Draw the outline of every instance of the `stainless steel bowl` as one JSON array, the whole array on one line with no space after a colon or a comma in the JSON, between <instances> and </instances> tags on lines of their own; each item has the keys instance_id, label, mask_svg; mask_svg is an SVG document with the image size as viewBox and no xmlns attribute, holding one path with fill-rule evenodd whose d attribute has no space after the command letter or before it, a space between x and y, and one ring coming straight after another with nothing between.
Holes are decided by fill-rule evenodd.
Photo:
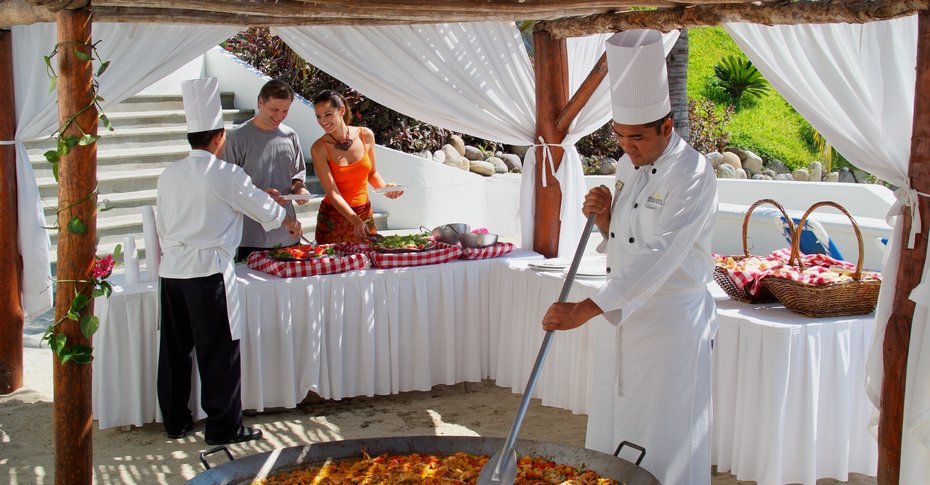
<instances>
[{"instance_id":1,"label":"stainless steel bowl","mask_svg":"<svg viewBox=\"0 0 930 485\"><path fill-rule=\"evenodd\" d=\"M462 247L471 248L479 248L491 246L497 243L498 235L490 233L469 233L461 234L459 240L462 246Z\"/></svg>"},{"instance_id":2,"label":"stainless steel bowl","mask_svg":"<svg viewBox=\"0 0 930 485\"><path fill-rule=\"evenodd\" d=\"M435 240L454 245L458 244L461 235L470 233L470 227L468 224L460 223L453 223L451 224L445 224L435 227L432 231L432 235Z\"/></svg>"}]
</instances>

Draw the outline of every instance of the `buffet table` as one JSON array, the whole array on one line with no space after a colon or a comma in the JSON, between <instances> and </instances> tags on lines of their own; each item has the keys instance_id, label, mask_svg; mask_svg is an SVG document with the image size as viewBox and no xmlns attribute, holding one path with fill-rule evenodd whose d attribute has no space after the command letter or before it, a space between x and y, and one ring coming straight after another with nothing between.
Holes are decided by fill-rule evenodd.
<instances>
[{"instance_id":1,"label":"buffet table","mask_svg":"<svg viewBox=\"0 0 930 485\"><path fill-rule=\"evenodd\" d=\"M240 265L236 268L244 317L241 347L243 409L261 410L277 407L294 408L310 390L328 399L429 389L435 385L481 380L489 375L488 313L491 302L491 269L505 259L499 258L384 270L369 270L300 278L277 278ZM101 429L115 426L139 425L160 420L156 391L158 348L156 283L127 285L114 278L116 285L110 299L98 299L94 307L101 326L95 337L95 358L93 364L93 413ZM199 409L198 380L195 374L191 403L198 419L206 415ZM537 253L517 249L505 257L509 260L541 258Z\"/></svg>"},{"instance_id":2,"label":"buffet table","mask_svg":"<svg viewBox=\"0 0 930 485\"><path fill-rule=\"evenodd\" d=\"M563 275L526 269L536 253L516 250L507 257L387 270L365 270L334 275L284 279L237 266L245 318L242 342L242 396L244 409L297 406L309 390L330 399L428 389L435 385L495 378L496 384L522 393L543 337L540 321L550 303L556 301L563 282ZM830 477L845 480L849 471L875 475L878 445L867 429L872 408L864 392L865 364L873 329L873 316L808 319L791 313L778 304L748 305L732 301L711 282L718 309L719 330L714 344L712 458L719 471L730 471L741 480L755 480L761 485L792 483L814 484L817 478ZM155 390L158 341L155 284L118 285L109 300L99 299L95 306L102 323L95 339L93 413L101 428L160 421ZM615 366L615 328L599 317L578 329L556 333L534 393L545 404L585 414L592 399L612 399L612 392L593 392L593 366ZM577 279L568 301L577 301L594 293L604 279ZM191 402L199 417L196 374Z\"/></svg>"},{"instance_id":3,"label":"buffet table","mask_svg":"<svg viewBox=\"0 0 930 485\"><path fill-rule=\"evenodd\" d=\"M812 319L793 314L779 304L749 305L730 300L714 282L709 287L718 306L719 329L714 345L712 459L719 471L730 471L740 479L757 481L761 485L792 483L814 484L817 478L829 477L846 480L849 472L875 475L877 464L877 444L867 429L872 408L864 389L866 360L874 326L873 315ZM492 284L501 297L491 308L493 336L491 372L498 384L522 393L544 334L540 330L540 320L551 302L556 301L563 282L561 274L528 270L525 262L494 266ZM556 334L534 393L544 404L586 414L591 399L612 399L612 391L593 393L592 373L594 366L616 366L616 329L600 316L580 328ZM578 301L594 293L604 279L578 279L568 301Z\"/></svg>"}]
</instances>

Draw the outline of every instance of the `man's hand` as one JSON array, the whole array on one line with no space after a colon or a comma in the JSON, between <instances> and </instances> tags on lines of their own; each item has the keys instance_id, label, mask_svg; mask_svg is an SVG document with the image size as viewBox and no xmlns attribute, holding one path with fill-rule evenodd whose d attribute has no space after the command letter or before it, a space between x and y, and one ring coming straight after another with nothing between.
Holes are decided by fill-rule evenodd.
<instances>
[{"instance_id":1,"label":"man's hand","mask_svg":"<svg viewBox=\"0 0 930 485\"><path fill-rule=\"evenodd\" d=\"M293 194L302 195L310 195L310 193L306 188L302 187L301 188L297 190L292 192ZM304 205L310 202L310 200L308 199L298 199L294 201L297 205Z\"/></svg>"},{"instance_id":2,"label":"man's hand","mask_svg":"<svg viewBox=\"0 0 930 485\"><path fill-rule=\"evenodd\" d=\"M288 232L292 237L299 238L302 234L302 227L300 222L296 219L287 216L284 220L282 224L283 227L287 228Z\"/></svg>"},{"instance_id":3,"label":"man's hand","mask_svg":"<svg viewBox=\"0 0 930 485\"><path fill-rule=\"evenodd\" d=\"M288 201L282 200L280 192L276 189L272 188L264 189L264 191L270 195L277 204L284 206Z\"/></svg>"},{"instance_id":4,"label":"man's hand","mask_svg":"<svg viewBox=\"0 0 930 485\"><path fill-rule=\"evenodd\" d=\"M542 321L542 328L547 331L554 330L569 330L579 327L592 318L603 313L602 309L589 299L576 303L552 303Z\"/></svg>"},{"instance_id":5,"label":"man's hand","mask_svg":"<svg viewBox=\"0 0 930 485\"><path fill-rule=\"evenodd\" d=\"M603 184L593 188L586 194L582 209L583 214L587 217L591 213L596 214L595 223L601 232L605 233L609 232L611 216L611 207L613 198L608 187Z\"/></svg>"}]
</instances>

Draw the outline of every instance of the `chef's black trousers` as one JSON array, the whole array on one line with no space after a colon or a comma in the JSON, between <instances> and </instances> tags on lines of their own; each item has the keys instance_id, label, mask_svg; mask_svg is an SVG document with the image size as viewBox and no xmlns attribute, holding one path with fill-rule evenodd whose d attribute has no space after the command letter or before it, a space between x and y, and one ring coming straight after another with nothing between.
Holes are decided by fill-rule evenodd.
<instances>
[{"instance_id":1,"label":"chef's black trousers","mask_svg":"<svg viewBox=\"0 0 930 485\"><path fill-rule=\"evenodd\" d=\"M157 386L159 403L166 431L170 434L178 433L192 421L192 413L188 406L191 388L192 359L190 354L195 348L201 384L201 406L208 415L205 432L207 437L228 436L236 432L242 421L240 356L239 341L231 339L223 275L218 273L209 276L186 279L160 278L161 324Z\"/></svg>"}]
</instances>

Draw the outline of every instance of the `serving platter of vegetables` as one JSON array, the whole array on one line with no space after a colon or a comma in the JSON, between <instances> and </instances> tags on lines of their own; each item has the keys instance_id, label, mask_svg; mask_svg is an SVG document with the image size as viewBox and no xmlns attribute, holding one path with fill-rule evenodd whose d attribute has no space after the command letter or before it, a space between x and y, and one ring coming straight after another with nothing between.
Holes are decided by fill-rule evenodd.
<instances>
[{"instance_id":1,"label":"serving platter of vegetables","mask_svg":"<svg viewBox=\"0 0 930 485\"><path fill-rule=\"evenodd\" d=\"M297 245L285 247L277 247L269 250L268 256L279 261L304 261L317 258L330 257L335 256L335 250L333 246L329 245L308 245Z\"/></svg>"},{"instance_id":2,"label":"serving platter of vegetables","mask_svg":"<svg viewBox=\"0 0 930 485\"><path fill-rule=\"evenodd\" d=\"M372 249L378 252L387 253L397 253L426 251L434 248L434 242L429 233L417 233L419 234L399 235L393 235L376 238L372 238L369 244Z\"/></svg>"}]
</instances>

